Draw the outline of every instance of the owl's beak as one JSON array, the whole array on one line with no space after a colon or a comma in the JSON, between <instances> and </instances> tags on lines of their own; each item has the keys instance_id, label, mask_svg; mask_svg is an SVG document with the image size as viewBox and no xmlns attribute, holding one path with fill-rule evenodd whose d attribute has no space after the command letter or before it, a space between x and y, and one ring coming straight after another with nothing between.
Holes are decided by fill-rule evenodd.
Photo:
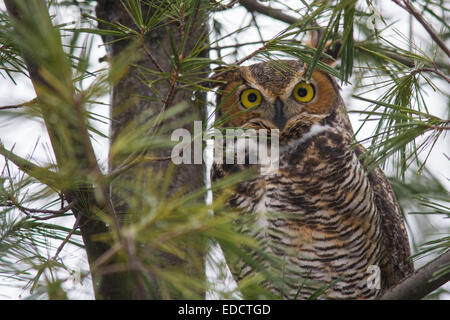
<instances>
[{"instance_id":1,"label":"owl's beak","mask_svg":"<svg viewBox=\"0 0 450 320\"><path fill-rule=\"evenodd\" d=\"M283 109L284 106L282 101L278 98L277 98L275 102L275 114L273 122L281 131L283 129L286 123L286 120Z\"/></svg>"}]
</instances>

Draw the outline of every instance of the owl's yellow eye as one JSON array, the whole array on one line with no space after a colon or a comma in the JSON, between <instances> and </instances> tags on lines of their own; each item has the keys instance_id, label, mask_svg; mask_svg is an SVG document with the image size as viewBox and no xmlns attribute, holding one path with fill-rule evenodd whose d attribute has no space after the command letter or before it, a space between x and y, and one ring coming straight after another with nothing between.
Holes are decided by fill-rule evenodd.
<instances>
[{"instance_id":1,"label":"owl's yellow eye","mask_svg":"<svg viewBox=\"0 0 450 320\"><path fill-rule=\"evenodd\" d=\"M293 94L296 100L302 103L306 103L311 101L314 98L315 94L315 89L313 85L302 81L296 85L294 89Z\"/></svg>"},{"instance_id":2,"label":"owl's yellow eye","mask_svg":"<svg viewBox=\"0 0 450 320\"><path fill-rule=\"evenodd\" d=\"M262 99L261 93L258 90L254 89L246 89L241 93L240 98L241 104L246 108L250 108L258 106L261 103Z\"/></svg>"}]
</instances>

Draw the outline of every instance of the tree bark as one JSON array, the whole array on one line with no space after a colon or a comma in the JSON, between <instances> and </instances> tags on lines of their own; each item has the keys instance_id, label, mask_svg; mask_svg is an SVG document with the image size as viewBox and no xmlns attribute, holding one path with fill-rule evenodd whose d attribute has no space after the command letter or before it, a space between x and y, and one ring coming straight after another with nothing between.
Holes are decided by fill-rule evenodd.
<instances>
[{"instance_id":1,"label":"tree bark","mask_svg":"<svg viewBox=\"0 0 450 320\"><path fill-rule=\"evenodd\" d=\"M188 109L174 117L167 119L161 124L161 129L165 126L173 126L181 118L187 115L194 115L194 119L200 120L204 119L205 95L198 95L192 100L192 92L177 90L175 79L171 82L156 82L151 90L148 84L143 82L141 76L135 67L130 67L129 71L114 86L112 96L111 127L111 145L113 145L131 122L144 123L150 119L149 114L154 115L160 114L169 108L182 102L189 103ZM182 41L183 27L174 22L167 21L166 25L144 35L137 47L137 59L134 64L157 71L178 75L166 54L171 51L168 33L170 31L179 45ZM111 186L113 203L116 211L122 221L126 223L129 206L126 200L140 195L133 194L134 190L138 189L146 192L148 184L153 183L155 176L167 171L171 165L171 161L157 161L152 163L136 166L127 170L114 179ZM100 289L101 296L105 299L146 299L179 298L173 292L164 297L158 288L158 280L149 274L155 288L153 292L143 289L139 289L140 277L135 271L119 272L105 276ZM169 196L182 189L187 192L200 188L204 185L204 169L202 165L187 165L183 164L173 167L172 178L168 190ZM121 24L139 31L134 22L123 6L121 1L109 0L99 0L96 9L97 17L105 21ZM196 12L197 16L190 30L191 35L186 42L184 53L189 53L200 36L205 33L206 18L204 14ZM104 40L107 45L108 57L113 59L121 54L130 44L129 40L110 42L113 38L105 35ZM202 278L203 270L195 270L191 268L189 261L181 261L172 256L166 256L162 259L170 266L176 265L184 267L187 273L194 273L196 278ZM115 155L109 159L110 171L117 169L129 155ZM161 158L170 157L170 149L150 152L152 156ZM152 15L154 9L142 6L143 16ZM191 252L191 256L198 258L204 252ZM147 74L146 78L151 81L156 80L157 76ZM134 183L140 187L130 191L129 185ZM183 126L192 132L192 122ZM99 28L106 29L110 27L100 23ZM158 5L158 1L154 1L153 5ZM152 139L150 132L148 139ZM140 179L136 179L138 172Z\"/></svg>"},{"instance_id":2,"label":"tree bark","mask_svg":"<svg viewBox=\"0 0 450 320\"><path fill-rule=\"evenodd\" d=\"M380 299L383 300L416 300L421 299L449 281L450 279L450 271L436 278L435 273L444 268L450 266L450 251L447 251L412 274L401 281L395 286L385 293Z\"/></svg>"}]
</instances>

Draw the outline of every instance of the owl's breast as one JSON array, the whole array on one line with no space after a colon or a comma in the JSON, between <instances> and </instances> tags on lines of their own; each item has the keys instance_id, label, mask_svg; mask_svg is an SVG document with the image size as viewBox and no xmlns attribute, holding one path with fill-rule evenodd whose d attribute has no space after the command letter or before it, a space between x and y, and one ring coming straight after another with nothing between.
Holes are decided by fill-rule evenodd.
<instances>
[{"instance_id":1,"label":"owl's breast","mask_svg":"<svg viewBox=\"0 0 450 320\"><path fill-rule=\"evenodd\" d=\"M259 238L266 251L287 260L290 267L284 270L287 284L293 294L298 291L298 279L308 276L312 283L329 283L337 281L333 288L325 296L333 298L371 297L377 294L377 290L371 290L367 285L367 268L371 265L379 265L383 263L380 236L380 219L374 201L373 191L365 173L351 146L351 136L333 128L324 126L315 128L308 134L280 146L279 168L275 174L263 176L242 183L235 194L230 200L230 205L240 208L243 213L253 217L253 224L242 227L251 235ZM303 286L301 297L306 297L315 291L313 284Z\"/></svg>"}]
</instances>

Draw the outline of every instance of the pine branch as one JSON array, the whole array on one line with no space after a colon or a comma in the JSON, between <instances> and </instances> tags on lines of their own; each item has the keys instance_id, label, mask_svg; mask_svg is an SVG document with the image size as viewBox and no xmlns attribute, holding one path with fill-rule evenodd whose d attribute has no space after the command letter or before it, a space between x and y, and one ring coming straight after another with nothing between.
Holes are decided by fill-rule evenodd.
<instances>
[{"instance_id":1,"label":"pine branch","mask_svg":"<svg viewBox=\"0 0 450 320\"><path fill-rule=\"evenodd\" d=\"M94 240L94 235L103 234L109 232L109 227L92 212L103 211L104 206L96 201L94 186L88 183L84 173L87 169L92 168L87 157L86 148L93 150L90 141L86 141L87 131L84 136L79 130L83 127L80 123L74 123L74 119L81 121L82 112L78 109L77 101L67 101L67 96L62 97L56 96L58 92L48 79L52 77L59 80L61 86L66 86L71 92L72 97L76 97L75 89L72 85L71 68L63 49L59 33L53 27L45 2L38 0L4 0L7 10L19 39L38 30L42 36L45 31L45 38L49 43L42 43L42 46L51 45L51 56L41 56L24 46L21 48L23 59L27 68L39 101L44 100L51 91L58 99L66 104L58 107L52 105L47 106L44 102L41 106L42 115L49 135L56 160L59 169L64 168L70 163L76 165L75 171L79 180L73 185L64 187L63 193L69 204L75 203L72 211L77 219L80 219L80 229L86 249L88 260L90 265L109 248L108 244ZM94 289L96 286L96 275L93 273ZM65 125L59 126L53 125L57 121ZM47 77L43 76L43 68L47 73ZM53 68L52 65L58 65L58 68ZM67 105L75 102L75 105ZM62 110L65 106L67 110Z\"/></svg>"},{"instance_id":2,"label":"pine branch","mask_svg":"<svg viewBox=\"0 0 450 320\"><path fill-rule=\"evenodd\" d=\"M402 3L398 0L391 0L396 4L404 9L414 16L418 22L422 25L431 37L441 49L445 52L448 57L450 57L450 50L440 38L432 28L425 20L421 14L414 9L409 0L403 0Z\"/></svg>"},{"instance_id":3,"label":"pine branch","mask_svg":"<svg viewBox=\"0 0 450 320\"><path fill-rule=\"evenodd\" d=\"M282 10L259 4L256 0L241 0L240 3L243 6L249 11L252 12L257 12L289 24L293 24L297 22L298 20L297 18L286 14L282 12Z\"/></svg>"},{"instance_id":4,"label":"pine branch","mask_svg":"<svg viewBox=\"0 0 450 320\"><path fill-rule=\"evenodd\" d=\"M0 154L6 159L10 161L16 165L19 169L28 175L34 178L50 187L56 190L58 189L57 182L57 176L55 173L37 165L23 158L18 156L11 151L5 148L0 140Z\"/></svg>"},{"instance_id":5,"label":"pine branch","mask_svg":"<svg viewBox=\"0 0 450 320\"><path fill-rule=\"evenodd\" d=\"M241 0L240 3L243 6L250 12L256 12L289 24L293 24L299 21L298 19L292 16L288 15L284 13L280 9L276 9L263 5L259 3L255 0ZM415 11L409 3L409 7L404 6L397 0L392 0L406 10L412 13L427 30L439 46L447 53L449 49L445 45L442 41L435 33L422 17L422 16ZM400 62L405 65L409 67L414 67L415 63L414 59L408 58L395 53L385 52L384 54L389 57ZM439 75L447 81L448 81L448 77L443 76L442 72L441 72L435 68L436 71L432 71ZM449 65L443 65L439 68L449 69ZM359 43L355 41L355 49L359 49Z\"/></svg>"},{"instance_id":6,"label":"pine branch","mask_svg":"<svg viewBox=\"0 0 450 320\"><path fill-rule=\"evenodd\" d=\"M383 300L414 300L423 298L427 295L440 287L450 280L450 271L437 278L435 274L444 267L450 266L450 251L447 251L437 258L414 272L414 273L403 280L396 286L384 294L380 299Z\"/></svg>"}]
</instances>

